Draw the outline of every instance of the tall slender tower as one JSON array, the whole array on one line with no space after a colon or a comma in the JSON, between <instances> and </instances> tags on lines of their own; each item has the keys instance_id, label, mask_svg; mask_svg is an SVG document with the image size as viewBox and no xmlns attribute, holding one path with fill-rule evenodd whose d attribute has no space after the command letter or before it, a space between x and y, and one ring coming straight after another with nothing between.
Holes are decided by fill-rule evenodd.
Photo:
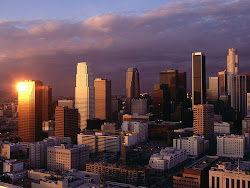
<instances>
[{"instance_id":1,"label":"tall slender tower","mask_svg":"<svg viewBox=\"0 0 250 188\"><path fill-rule=\"evenodd\" d=\"M227 63L227 79L228 77L227 81L228 85L227 84L228 90L228 94L232 96L233 92L232 90L233 84L233 80L235 75L238 75L239 71L239 59L237 54L237 50L234 48L230 48L229 50L228 48Z\"/></svg>"},{"instance_id":2,"label":"tall slender tower","mask_svg":"<svg viewBox=\"0 0 250 188\"><path fill-rule=\"evenodd\" d=\"M42 120L45 121L51 120L52 116L52 88L49 86L42 86Z\"/></svg>"},{"instance_id":3,"label":"tall slender tower","mask_svg":"<svg viewBox=\"0 0 250 188\"><path fill-rule=\"evenodd\" d=\"M128 68L126 75L126 91L127 103L127 107L130 112L131 108L131 99L135 98L139 98L140 96L140 88L139 77L139 73L137 69L138 68Z\"/></svg>"},{"instance_id":4,"label":"tall slender tower","mask_svg":"<svg viewBox=\"0 0 250 188\"><path fill-rule=\"evenodd\" d=\"M24 142L31 142L38 141L41 139L42 127L42 89L43 85L41 81L37 81L25 80L24 82L20 82L18 85L18 137Z\"/></svg>"},{"instance_id":5,"label":"tall slender tower","mask_svg":"<svg viewBox=\"0 0 250 188\"><path fill-rule=\"evenodd\" d=\"M219 96L222 95L226 95L227 93L227 73L225 69L224 71L218 72L219 84Z\"/></svg>"},{"instance_id":6,"label":"tall slender tower","mask_svg":"<svg viewBox=\"0 0 250 188\"><path fill-rule=\"evenodd\" d=\"M79 128L82 130L86 128L87 126L87 120L95 117L95 94L94 83L94 79L92 71L92 68L90 64L85 62L79 62L77 66L76 82L75 93L75 108L77 108L79 113Z\"/></svg>"},{"instance_id":7,"label":"tall slender tower","mask_svg":"<svg viewBox=\"0 0 250 188\"><path fill-rule=\"evenodd\" d=\"M205 55L200 52L194 52L196 53L192 53L192 106L200 104L205 104L206 102L206 70Z\"/></svg>"},{"instance_id":8,"label":"tall slender tower","mask_svg":"<svg viewBox=\"0 0 250 188\"><path fill-rule=\"evenodd\" d=\"M106 79L98 78L96 78L94 82L95 90L95 118L101 119L104 120L111 121L111 81Z\"/></svg>"}]
</instances>

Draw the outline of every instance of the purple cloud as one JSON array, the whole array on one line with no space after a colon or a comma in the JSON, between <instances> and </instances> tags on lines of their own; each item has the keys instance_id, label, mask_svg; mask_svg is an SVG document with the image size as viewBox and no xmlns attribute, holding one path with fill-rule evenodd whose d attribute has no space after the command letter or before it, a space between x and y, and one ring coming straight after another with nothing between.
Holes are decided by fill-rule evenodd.
<instances>
[{"instance_id":1,"label":"purple cloud","mask_svg":"<svg viewBox=\"0 0 250 188\"><path fill-rule=\"evenodd\" d=\"M205 52L207 59L207 76L215 76L220 71L226 69L226 61L227 49L233 47L237 48L240 59L240 69L249 73L250 69L248 65L250 56L248 50L250 42L250 2L246 0L236 1L204 0L189 2L171 2L157 9L151 10L138 15L124 12L115 14L111 12L86 19L82 21L68 20L62 20L0 21L0 61L1 67L0 72L1 86L3 90L12 90L15 82L21 79L38 79L51 86L55 95L74 95L76 64L81 61L88 61L94 64L96 77L106 77L112 81L113 94L125 94L125 73L128 67L133 66L139 68L142 92L151 92L154 84L159 82L159 70L174 69L186 71L188 75L188 87L191 83L191 53L197 51Z\"/></svg>"}]
</instances>

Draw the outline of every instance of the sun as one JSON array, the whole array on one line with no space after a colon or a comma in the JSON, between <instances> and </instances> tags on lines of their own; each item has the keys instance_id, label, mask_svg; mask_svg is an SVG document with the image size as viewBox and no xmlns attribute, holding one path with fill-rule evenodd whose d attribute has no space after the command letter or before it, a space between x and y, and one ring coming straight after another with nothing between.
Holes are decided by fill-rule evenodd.
<instances>
[{"instance_id":1,"label":"sun","mask_svg":"<svg viewBox=\"0 0 250 188\"><path fill-rule=\"evenodd\" d=\"M17 86L18 90L19 91L26 91L26 86L23 82L20 82L20 84L19 82Z\"/></svg>"}]
</instances>

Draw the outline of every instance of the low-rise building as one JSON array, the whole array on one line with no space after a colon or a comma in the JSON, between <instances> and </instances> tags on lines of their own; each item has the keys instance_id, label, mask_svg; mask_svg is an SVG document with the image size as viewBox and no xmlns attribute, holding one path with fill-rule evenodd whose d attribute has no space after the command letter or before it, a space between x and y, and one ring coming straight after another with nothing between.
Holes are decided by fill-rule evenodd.
<instances>
[{"instance_id":1,"label":"low-rise building","mask_svg":"<svg viewBox=\"0 0 250 188\"><path fill-rule=\"evenodd\" d=\"M110 181L114 182L130 184L137 185L145 185L146 178L146 174L145 170L135 170L127 169L124 167L117 165L94 163L90 163L86 164L86 171L88 172L100 174L102 182L103 181Z\"/></svg>"},{"instance_id":2,"label":"low-rise building","mask_svg":"<svg viewBox=\"0 0 250 188\"><path fill-rule=\"evenodd\" d=\"M233 129L233 122L227 123L229 122L224 122L220 121L218 122L214 122L214 132L215 136L227 134L231 134Z\"/></svg>"},{"instance_id":3,"label":"low-rise building","mask_svg":"<svg viewBox=\"0 0 250 188\"><path fill-rule=\"evenodd\" d=\"M48 147L47 150L47 169L53 171L60 171L60 172L72 169L77 169L81 170L85 169L85 165L86 163L89 159L89 146L85 145L76 145L72 147L70 147L65 144L61 144L61 146L56 146Z\"/></svg>"},{"instance_id":4,"label":"low-rise building","mask_svg":"<svg viewBox=\"0 0 250 188\"><path fill-rule=\"evenodd\" d=\"M173 188L188 187L203 188L207 188L209 183L208 181L209 179L209 171L211 167L212 166L213 166L219 157L215 156L205 156L200 159L189 166L184 168L184 170L183 172L179 172L173 176Z\"/></svg>"},{"instance_id":5,"label":"low-rise building","mask_svg":"<svg viewBox=\"0 0 250 188\"><path fill-rule=\"evenodd\" d=\"M24 169L24 163L13 159L9 160L5 160L5 162L3 162L3 171L4 175L10 178L14 181L16 181L20 179L25 178L27 175L27 170Z\"/></svg>"},{"instance_id":6,"label":"low-rise building","mask_svg":"<svg viewBox=\"0 0 250 188\"><path fill-rule=\"evenodd\" d=\"M102 125L101 126L101 130L104 131L115 131L115 128L116 124L114 123L106 123L106 122Z\"/></svg>"},{"instance_id":7,"label":"low-rise building","mask_svg":"<svg viewBox=\"0 0 250 188\"><path fill-rule=\"evenodd\" d=\"M217 155L223 157L242 158L244 157L246 150L248 150L248 142L247 142L249 139L249 133L248 136L238 135L233 135L233 134L231 135L217 136Z\"/></svg>"},{"instance_id":8,"label":"low-rise building","mask_svg":"<svg viewBox=\"0 0 250 188\"><path fill-rule=\"evenodd\" d=\"M78 145L87 145L90 147L90 151L91 153L98 152L104 152L102 151L111 152L120 152L121 150L121 135L117 134L108 133L102 132L94 132L96 133L89 132L85 132L77 135L78 143Z\"/></svg>"},{"instance_id":9,"label":"low-rise building","mask_svg":"<svg viewBox=\"0 0 250 188\"><path fill-rule=\"evenodd\" d=\"M150 158L149 162L149 166L154 169L156 170L163 171L169 169L170 169L181 163L187 159L187 155L186 150L182 149L178 149L173 147L166 147L166 148L161 150L160 153L153 154Z\"/></svg>"},{"instance_id":10,"label":"low-rise building","mask_svg":"<svg viewBox=\"0 0 250 188\"><path fill-rule=\"evenodd\" d=\"M185 149L187 153L187 155L194 157L197 157L204 152L205 152L207 143L209 143L209 141L208 140L204 140L204 138L200 136L193 136L189 137L180 137L177 139L173 139L173 147L180 149Z\"/></svg>"},{"instance_id":11,"label":"low-rise building","mask_svg":"<svg viewBox=\"0 0 250 188\"><path fill-rule=\"evenodd\" d=\"M148 139L148 122L131 121L126 121L121 125L122 131L129 132L136 132L138 135L138 142L142 142Z\"/></svg>"},{"instance_id":12,"label":"low-rise building","mask_svg":"<svg viewBox=\"0 0 250 188\"><path fill-rule=\"evenodd\" d=\"M243 119L245 120L242 120L242 135L244 135L246 133L250 133L250 116L248 116Z\"/></svg>"},{"instance_id":13,"label":"low-rise building","mask_svg":"<svg viewBox=\"0 0 250 188\"><path fill-rule=\"evenodd\" d=\"M51 146L57 146L61 144L62 143L66 143L69 145L71 145L71 138L67 137L50 137L38 142L33 142L29 144L29 152L30 166L33 168L46 168L47 164L47 148Z\"/></svg>"},{"instance_id":14,"label":"low-rise building","mask_svg":"<svg viewBox=\"0 0 250 188\"><path fill-rule=\"evenodd\" d=\"M243 161L239 162L239 161L233 164L229 162L220 162L213 167L209 170L209 188L246 188L250 187L250 162L248 161Z\"/></svg>"},{"instance_id":15,"label":"low-rise building","mask_svg":"<svg viewBox=\"0 0 250 188\"><path fill-rule=\"evenodd\" d=\"M49 137L54 136L55 136L55 121L51 120L47 121L43 121L42 128L43 132L47 133Z\"/></svg>"},{"instance_id":16,"label":"low-rise building","mask_svg":"<svg viewBox=\"0 0 250 188\"><path fill-rule=\"evenodd\" d=\"M123 122L128 121L138 121L149 122L149 116L147 115L140 115L137 113L132 114L134 115L124 114L123 117Z\"/></svg>"},{"instance_id":17,"label":"low-rise building","mask_svg":"<svg viewBox=\"0 0 250 188\"><path fill-rule=\"evenodd\" d=\"M43 187L49 188L51 187L55 188L81 187L85 187L83 186L90 187L100 187L101 183L99 174L91 173L84 171L79 171L74 169L67 171L66 171L59 175L57 173L49 171L41 170L42 169L38 169L34 170L29 170L28 175L29 179L34 180L36 181L32 182L32 187L39 187L37 188Z\"/></svg>"},{"instance_id":18,"label":"low-rise building","mask_svg":"<svg viewBox=\"0 0 250 188\"><path fill-rule=\"evenodd\" d=\"M22 154L22 150L23 148L21 144L17 143L4 142L0 145L1 157L2 157L6 159L12 159L20 157Z\"/></svg>"}]
</instances>

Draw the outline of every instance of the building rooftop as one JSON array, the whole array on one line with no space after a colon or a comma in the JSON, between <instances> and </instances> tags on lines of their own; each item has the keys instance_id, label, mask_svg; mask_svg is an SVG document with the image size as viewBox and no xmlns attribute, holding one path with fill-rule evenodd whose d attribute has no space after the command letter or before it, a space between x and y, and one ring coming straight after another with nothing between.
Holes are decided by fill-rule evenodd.
<instances>
[{"instance_id":1,"label":"building rooftop","mask_svg":"<svg viewBox=\"0 0 250 188\"><path fill-rule=\"evenodd\" d=\"M228 162L221 162L221 161L219 162L210 169L210 171L223 171L228 173L232 173L243 174L250 175L250 161L235 161L234 163Z\"/></svg>"},{"instance_id":2,"label":"building rooftop","mask_svg":"<svg viewBox=\"0 0 250 188\"><path fill-rule=\"evenodd\" d=\"M186 168L186 169L201 170L205 169L206 167L210 165L216 160L220 157L216 156L204 156L204 157L200 159L194 163L187 167Z\"/></svg>"},{"instance_id":3,"label":"building rooftop","mask_svg":"<svg viewBox=\"0 0 250 188\"><path fill-rule=\"evenodd\" d=\"M217 136L217 138L230 138L239 139L243 139L246 137L243 135L238 135L230 134L232 135L227 135Z\"/></svg>"}]
</instances>

